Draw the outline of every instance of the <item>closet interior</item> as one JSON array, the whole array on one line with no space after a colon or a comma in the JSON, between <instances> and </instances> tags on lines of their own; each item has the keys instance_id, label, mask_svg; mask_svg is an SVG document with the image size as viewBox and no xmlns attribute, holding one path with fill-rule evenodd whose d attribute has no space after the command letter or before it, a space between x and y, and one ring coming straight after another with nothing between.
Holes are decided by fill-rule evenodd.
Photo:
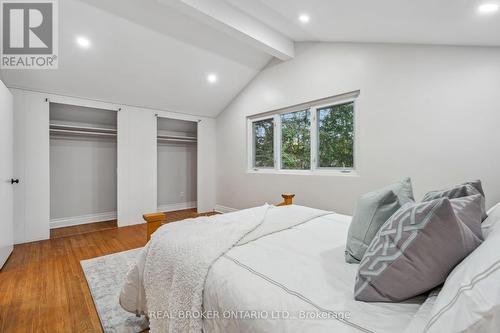
<instances>
[{"instance_id":1,"label":"closet interior","mask_svg":"<svg viewBox=\"0 0 500 333\"><path fill-rule=\"evenodd\" d=\"M170 118L158 117L157 126L157 195L158 211L164 212L195 208L197 208L197 122L174 119Z\"/></svg>"},{"instance_id":2,"label":"closet interior","mask_svg":"<svg viewBox=\"0 0 500 333\"><path fill-rule=\"evenodd\" d=\"M71 226L82 225L91 223L104 222L101 226L116 227L117 205L117 114L116 110L108 110L55 103L49 104L50 123L50 228L54 229Z\"/></svg>"}]
</instances>

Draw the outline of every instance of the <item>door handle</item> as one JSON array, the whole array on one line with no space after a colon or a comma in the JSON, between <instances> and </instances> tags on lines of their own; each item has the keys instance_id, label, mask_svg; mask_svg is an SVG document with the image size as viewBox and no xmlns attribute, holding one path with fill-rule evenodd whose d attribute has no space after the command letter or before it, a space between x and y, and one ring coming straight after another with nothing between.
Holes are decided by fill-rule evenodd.
<instances>
[{"instance_id":1,"label":"door handle","mask_svg":"<svg viewBox=\"0 0 500 333\"><path fill-rule=\"evenodd\" d=\"M10 180L11 184L19 184L19 179L13 179L13 178Z\"/></svg>"}]
</instances>

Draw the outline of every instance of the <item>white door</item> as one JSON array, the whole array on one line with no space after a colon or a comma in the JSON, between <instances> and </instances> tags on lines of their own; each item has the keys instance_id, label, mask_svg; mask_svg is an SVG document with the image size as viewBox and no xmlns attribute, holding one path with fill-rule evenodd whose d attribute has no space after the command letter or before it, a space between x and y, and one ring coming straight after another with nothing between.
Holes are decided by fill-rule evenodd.
<instances>
[{"instance_id":1,"label":"white door","mask_svg":"<svg viewBox=\"0 0 500 333\"><path fill-rule=\"evenodd\" d=\"M13 112L13 98L7 87L0 80L0 268L3 266L13 249L13 178Z\"/></svg>"}]
</instances>

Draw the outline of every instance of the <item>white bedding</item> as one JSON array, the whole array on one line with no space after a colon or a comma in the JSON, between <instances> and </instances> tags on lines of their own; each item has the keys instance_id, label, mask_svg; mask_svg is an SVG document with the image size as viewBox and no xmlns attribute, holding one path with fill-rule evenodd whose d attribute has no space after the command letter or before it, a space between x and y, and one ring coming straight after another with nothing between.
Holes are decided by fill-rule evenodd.
<instances>
[{"instance_id":1,"label":"white bedding","mask_svg":"<svg viewBox=\"0 0 500 333\"><path fill-rule=\"evenodd\" d=\"M328 214L284 231L274 233L233 248L215 262L208 273L203 294L203 309L208 317L203 320L203 332L390 332L404 332L418 310L425 297L399 304L381 303L367 303L354 301L353 292L357 265L346 263L344 259L345 242L351 217L337 214ZM138 297L136 292L124 297L132 300ZM128 290L141 289L142 286L134 285ZM145 263L138 262L138 267L143 267Z\"/></svg>"},{"instance_id":2,"label":"white bedding","mask_svg":"<svg viewBox=\"0 0 500 333\"><path fill-rule=\"evenodd\" d=\"M204 332L399 332L404 332L418 310L424 298L415 299L410 302L394 304L384 303L367 303L355 301L353 297L353 291L357 265L347 264L344 259L345 242L351 217L337 214L331 214L313 220L297 227L267 236L242 246L235 247L213 265L207 278L204 294L204 310L219 314L220 319L204 319ZM319 309L333 311L329 319L299 320L295 319L268 319L272 317L296 316L302 319L305 314L314 316L321 313ZM333 318L335 313L339 315L350 313L349 324ZM251 316L258 317L268 316L267 320L261 319L248 320L244 317ZM235 313L230 310L267 311Z\"/></svg>"}]
</instances>

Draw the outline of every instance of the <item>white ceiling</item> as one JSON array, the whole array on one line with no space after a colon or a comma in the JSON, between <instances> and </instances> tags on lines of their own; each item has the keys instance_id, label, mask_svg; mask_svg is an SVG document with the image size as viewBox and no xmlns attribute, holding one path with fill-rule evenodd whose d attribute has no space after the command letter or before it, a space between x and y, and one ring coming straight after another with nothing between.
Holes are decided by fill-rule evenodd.
<instances>
[{"instance_id":1,"label":"white ceiling","mask_svg":"<svg viewBox=\"0 0 500 333\"><path fill-rule=\"evenodd\" d=\"M491 2L500 4L500 0L306 0L225 0L296 41L323 41L405 43L459 45L500 46L500 13L488 15L479 15L477 9L480 4ZM310 17L310 22L304 25L298 21L298 16L306 12Z\"/></svg>"},{"instance_id":2,"label":"white ceiling","mask_svg":"<svg viewBox=\"0 0 500 333\"><path fill-rule=\"evenodd\" d=\"M59 2L60 17L59 58L59 70L2 70L2 79L9 87L19 87L60 94L95 99L109 102L148 107L204 116L216 116L269 61L271 56L224 33L220 32L153 0L65 0ZM83 50L75 44L76 35L85 35L92 41L91 49ZM206 76L211 72L217 73L219 80L214 86L207 83Z\"/></svg>"},{"instance_id":3,"label":"white ceiling","mask_svg":"<svg viewBox=\"0 0 500 333\"><path fill-rule=\"evenodd\" d=\"M9 86L125 104L161 109L203 116L216 116L275 55L284 61L294 56L294 41L376 42L500 46L500 13L486 16L477 14L477 7L483 0L245 0L59 0L60 21L59 38L59 70L1 70L2 79ZM75 42L76 35L84 35L91 40L92 46L87 50L80 49ZM218 75L219 80L214 86L207 83L206 76L213 72ZM311 18L308 24L299 23L297 16L306 12Z\"/></svg>"}]
</instances>

